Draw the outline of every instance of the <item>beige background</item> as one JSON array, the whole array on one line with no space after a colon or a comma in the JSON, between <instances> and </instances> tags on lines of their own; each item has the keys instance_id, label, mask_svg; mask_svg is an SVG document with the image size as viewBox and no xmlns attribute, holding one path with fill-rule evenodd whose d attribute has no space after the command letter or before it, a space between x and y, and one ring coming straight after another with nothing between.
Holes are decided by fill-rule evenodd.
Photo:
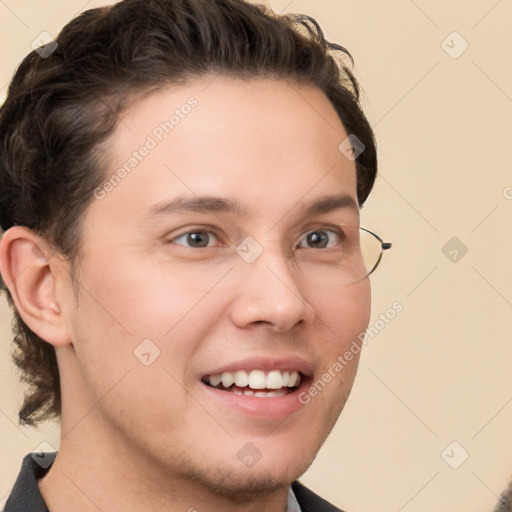
<instances>
[{"instance_id":1,"label":"beige background","mask_svg":"<svg viewBox=\"0 0 512 512\"><path fill-rule=\"evenodd\" d=\"M512 471L512 268L512 175L511 171L512 77L512 0L450 1L416 0L377 1L271 0L274 9L306 13L316 17L330 38L346 46L355 56L355 71L366 92L365 109L376 131L380 152L380 178L363 214L364 223L395 244L373 279L373 323L397 300L404 308L366 347L353 394L334 431L316 461L303 480L321 495L351 512L429 512L434 511L490 512ZM2 98L17 63L29 51L31 42L44 30L54 35L79 11L104 2L78 0L24 1L0 0L0 94ZM58 425L47 425L37 431L17 427L16 419L22 391L9 357L9 315L3 299L0 306L0 414L2 460L0 470L0 504L4 501L17 474L22 457L45 440L58 449ZM454 466L466 449L470 457L457 469L452 469L440 455L453 440L460 444L444 456ZM442 248L454 236L467 247L467 254L449 252L455 247Z\"/></svg>"}]
</instances>

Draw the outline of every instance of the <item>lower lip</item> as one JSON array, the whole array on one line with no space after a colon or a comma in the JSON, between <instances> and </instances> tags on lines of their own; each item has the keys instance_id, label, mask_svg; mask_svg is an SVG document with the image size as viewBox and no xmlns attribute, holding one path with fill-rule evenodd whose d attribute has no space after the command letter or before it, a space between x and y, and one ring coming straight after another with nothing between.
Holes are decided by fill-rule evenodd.
<instances>
[{"instance_id":1,"label":"lower lip","mask_svg":"<svg viewBox=\"0 0 512 512\"><path fill-rule=\"evenodd\" d=\"M301 409L303 405L299 400L299 396L308 386L308 379L303 379L299 387L287 395L276 397L255 397L242 395L238 395L232 392L223 391L203 383L201 384L212 400L214 400L228 407L239 411L244 414L255 418L268 419L281 419Z\"/></svg>"}]
</instances>

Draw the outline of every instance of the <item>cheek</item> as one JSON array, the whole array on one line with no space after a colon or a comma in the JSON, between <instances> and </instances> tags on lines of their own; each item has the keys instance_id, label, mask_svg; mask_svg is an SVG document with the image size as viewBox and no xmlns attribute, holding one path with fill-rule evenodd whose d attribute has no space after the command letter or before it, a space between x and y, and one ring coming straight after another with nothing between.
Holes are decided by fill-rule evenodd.
<instances>
[{"instance_id":1,"label":"cheek","mask_svg":"<svg viewBox=\"0 0 512 512\"><path fill-rule=\"evenodd\" d=\"M149 265L136 259L118 258L115 264L103 264L99 261L90 260L83 273L83 280L86 293L82 293L80 308L86 308L86 313L81 313L82 318L86 315L94 318L101 329L114 330L116 335L128 336L133 340L148 338L164 339L171 335L176 328L182 328L191 322L201 322L205 315L197 315L198 306L203 301L205 293L209 288L209 280L205 283L205 277L191 276L186 273L158 262Z\"/></svg>"},{"instance_id":2,"label":"cheek","mask_svg":"<svg viewBox=\"0 0 512 512\"><path fill-rule=\"evenodd\" d=\"M332 343L329 344L333 351L338 352L346 350L365 330L369 322L371 309L370 304L370 289L369 280L366 279L356 284L345 287L319 296L316 301L315 310L321 322L332 336Z\"/></svg>"},{"instance_id":3,"label":"cheek","mask_svg":"<svg viewBox=\"0 0 512 512\"><path fill-rule=\"evenodd\" d=\"M341 289L337 292L322 296L316 303L316 312L319 318L318 326L323 326L327 334L323 339L320 355L319 373L317 377L321 381L317 386L313 394L318 393L318 405L325 408L327 415L334 421L341 410L351 390L357 370L365 330L368 325L370 317L370 289L369 282L367 279L359 283ZM323 384L328 388L328 392L323 392Z\"/></svg>"},{"instance_id":4,"label":"cheek","mask_svg":"<svg viewBox=\"0 0 512 512\"><path fill-rule=\"evenodd\" d=\"M90 261L80 278L81 288L73 322L75 355L81 377L87 388L92 403L98 402L101 415L121 428L122 423L137 425L137 429L143 431L149 418L156 430L170 428L169 412L195 406L185 401L181 385L187 386L190 379L187 370L189 362L211 329L212 316L206 309L212 307L212 301L202 300L197 289L187 287L187 282L178 277L168 278L154 267L151 271L127 272L122 264L114 266L99 265Z\"/></svg>"},{"instance_id":5,"label":"cheek","mask_svg":"<svg viewBox=\"0 0 512 512\"><path fill-rule=\"evenodd\" d=\"M151 360L151 370L158 367L163 372L167 370L182 382L187 380L187 365L212 330L212 324L217 322L224 303L220 294L204 294L208 290L203 281L196 280L191 282L189 275L182 272L171 272L163 264L143 265L127 258L116 258L115 263L100 264L101 258L91 259L84 265L79 279L81 284L79 302L73 327L76 353L80 364L106 385L109 379L128 370L150 369L144 365L143 358ZM106 257L103 261L115 261Z\"/></svg>"}]
</instances>

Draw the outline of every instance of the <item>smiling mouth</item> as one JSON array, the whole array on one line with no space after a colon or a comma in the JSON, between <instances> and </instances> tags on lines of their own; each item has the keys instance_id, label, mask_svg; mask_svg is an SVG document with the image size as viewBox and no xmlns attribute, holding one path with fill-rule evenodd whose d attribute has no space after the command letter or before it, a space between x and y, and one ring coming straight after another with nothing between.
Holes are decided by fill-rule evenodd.
<instances>
[{"instance_id":1,"label":"smiling mouth","mask_svg":"<svg viewBox=\"0 0 512 512\"><path fill-rule=\"evenodd\" d=\"M254 370L247 372L243 370L232 372L223 372L222 374L208 375L202 378L202 383L219 390L245 396L264 398L278 397L287 395L293 392L300 386L301 380L301 373L297 371L286 371L272 370L267 372L262 370Z\"/></svg>"}]
</instances>

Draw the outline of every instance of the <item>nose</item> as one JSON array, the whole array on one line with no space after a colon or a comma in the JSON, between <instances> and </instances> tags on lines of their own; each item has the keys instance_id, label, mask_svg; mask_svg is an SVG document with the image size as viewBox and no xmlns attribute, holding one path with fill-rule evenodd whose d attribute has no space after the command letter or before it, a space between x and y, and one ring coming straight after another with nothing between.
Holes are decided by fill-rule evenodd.
<instances>
[{"instance_id":1,"label":"nose","mask_svg":"<svg viewBox=\"0 0 512 512\"><path fill-rule=\"evenodd\" d=\"M239 260L236 272L240 272L238 283L239 285L236 297L232 304L231 314L232 320L237 327L246 328L254 324L268 324L276 332L283 332L291 329L301 323L306 324L312 322L315 317L315 313L313 309L307 302L298 284L297 275L290 267L285 257L277 247L271 248L267 246L255 261L248 263Z\"/></svg>"}]
</instances>

